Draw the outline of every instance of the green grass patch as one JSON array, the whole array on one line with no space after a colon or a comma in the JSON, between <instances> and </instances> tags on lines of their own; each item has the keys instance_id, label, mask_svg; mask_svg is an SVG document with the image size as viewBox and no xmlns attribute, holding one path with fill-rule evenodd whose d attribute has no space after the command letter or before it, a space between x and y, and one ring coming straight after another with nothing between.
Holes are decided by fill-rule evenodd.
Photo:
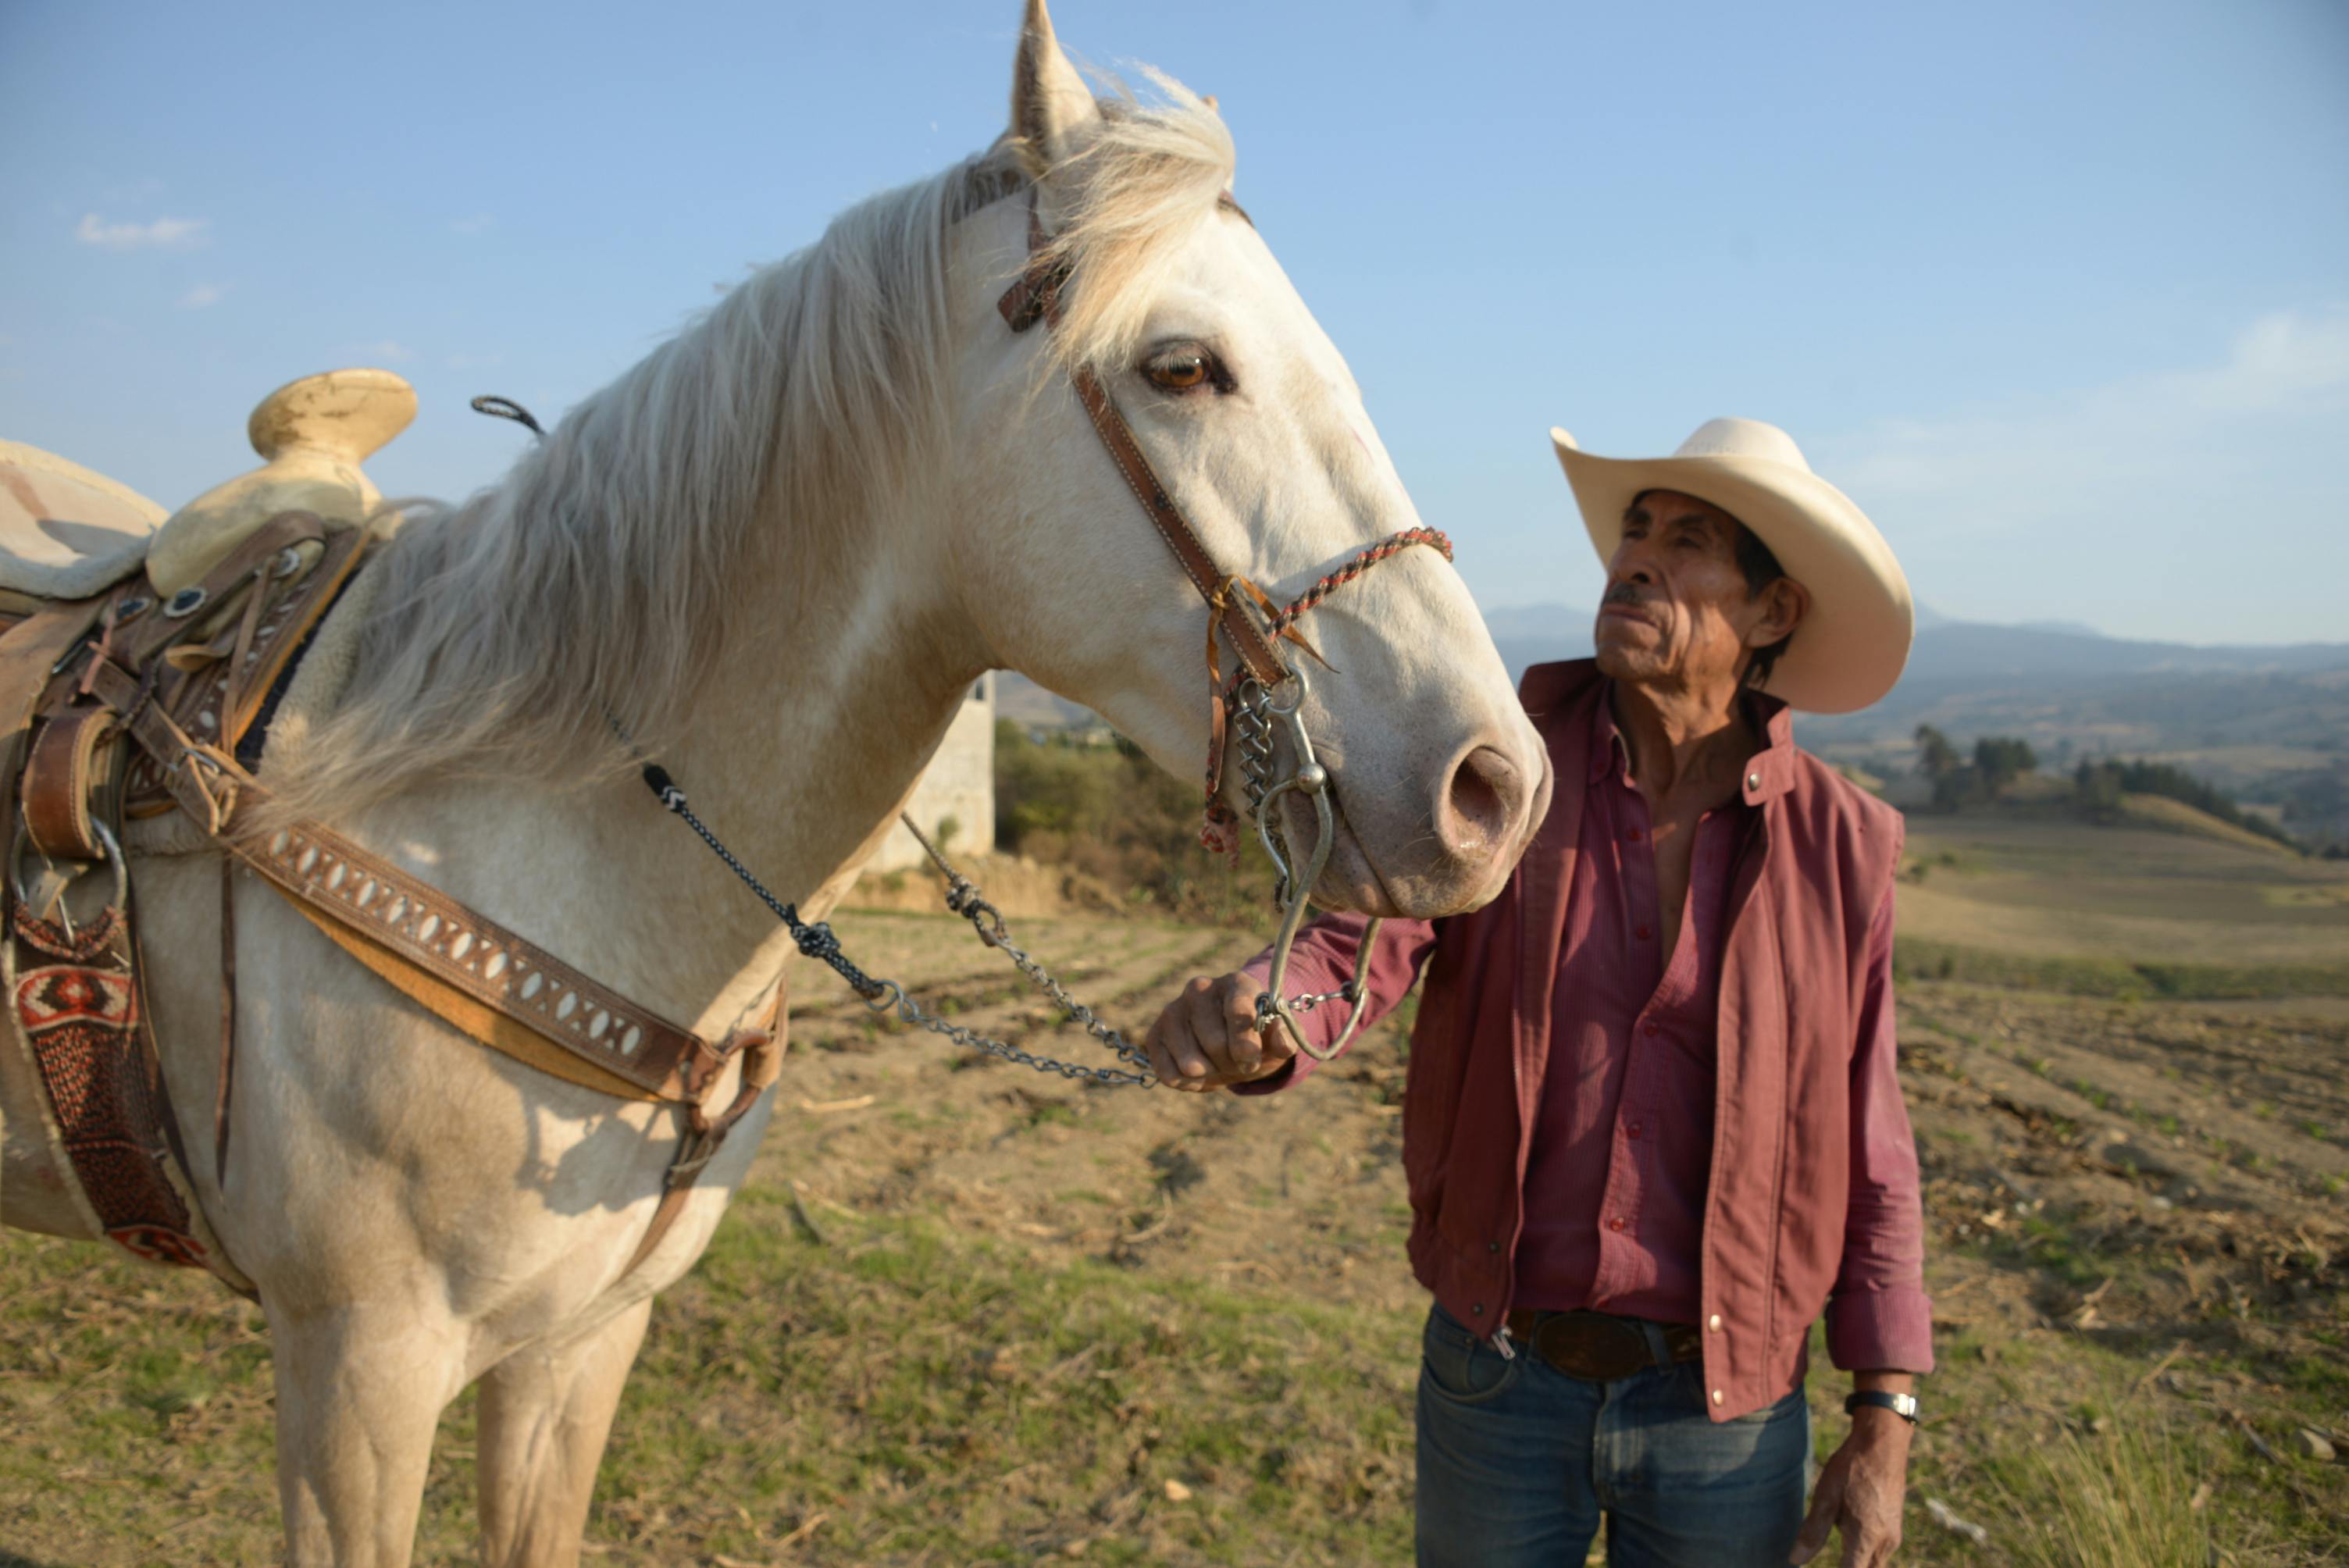
<instances>
[{"instance_id":1,"label":"green grass patch","mask_svg":"<svg viewBox=\"0 0 2349 1568\"><path fill-rule=\"evenodd\" d=\"M2349 965L2254 965L2130 961L2114 958L2023 954L1966 946L1922 938L1895 937L1894 972L1899 981L1948 980L2004 988L2124 1000L2238 1000L2311 995L2349 996Z\"/></svg>"},{"instance_id":2,"label":"green grass patch","mask_svg":"<svg viewBox=\"0 0 2349 1568\"><path fill-rule=\"evenodd\" d=\"M1061 1269L920 1219L836 1216L826 1246L739 1207L693 1277L666 1299L621 1414L598 1493L599 1532L646 1548L657 1542L655 1520L681 1489L758 1501L740 1516L713 1519L698 1550L765 1562L779 1540L821 1512L828 1522L807 1539L810 1562L1028 1562L1081 1542L1085 1562L1271 1563L1309 1540L1340 1562L1396 1562L1407 1556L1416 1315L1336 1306L1086 1261ZM1169 1480L1191 1493L1170 1501Z\"/></svg>"}]
</instances>

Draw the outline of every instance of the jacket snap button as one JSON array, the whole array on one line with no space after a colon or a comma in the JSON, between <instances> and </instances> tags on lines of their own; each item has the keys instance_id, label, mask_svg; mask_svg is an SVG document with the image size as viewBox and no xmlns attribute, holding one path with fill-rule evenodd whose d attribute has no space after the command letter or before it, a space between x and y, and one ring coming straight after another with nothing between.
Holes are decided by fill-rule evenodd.
<instances>
[{"instance_id":1,"label":"jacket snap button","mask_svg":"<svg viewBox=\"0 0 2349 1568\"><path fill-rule=\"evenodd\" d=\"M1724 1392L1720 1389L1713 1389L1711 1396L1713 1403L1716 1406L1723 1405L1725 1401Z\"/></svg>"},{"instance_id":2,"label":"jacket snap button","mask_svg":"<svg viewBox=\"0 0 2349 1568\"><path fill-rule=\"evenodd\" d=\"M1746 781L1747 788L1753 789L1759 789L1762 785L1762 779L1758 772L1748 774Z\"/></svg>"},{"instance_id":3,"label":"jacket snap button","mask_svg":"<svg viewBox=\"0 0 2349 1568\"><path fill-rule=\"evenodd\" d=\"M1497 1253L1500 1249L1499 1244L1497 1241L1488 1242L1488 1253Z\"/></svg>"},{"instance_id":4,"label":"jacket snap button","mask_svg":"<svg viewBox=\"0 0 2349 1568\"><path fill-rule=\"evenodd\" d=\"M1708 1329L1713 1333L1720 1333L1723 1328L1723 1318L1718 1314L1710 1316L1708 1323Z\"/></svg>"},{"instance_id":5,"label":"jacket snap button","mask_svg":"<svg viewBox=\"0 0 2349 1568\"><path fill-rule=\"evenodd\" d=\"M1476 1303L1472 1305L1472 1315L1480 1315L1484 1310L1484 1304Z\"/></svg>"}]
</instances>

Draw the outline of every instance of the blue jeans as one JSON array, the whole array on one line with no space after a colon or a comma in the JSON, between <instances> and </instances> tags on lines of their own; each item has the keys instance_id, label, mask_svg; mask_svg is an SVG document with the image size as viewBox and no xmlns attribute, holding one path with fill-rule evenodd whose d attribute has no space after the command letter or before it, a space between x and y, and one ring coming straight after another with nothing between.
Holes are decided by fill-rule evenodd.
<instances>
[{"instance_id":1,"label":"blue jeans","mask_svg":"<svg viewBox=\"0 0 2349 1568\"><path fill-rule=\"evenodd\" d=\"M1437 1305L1427 1321L1417 1405L1417 1561L1425 1568L1579 1568L1604 1519L1611 1568L1724 1568L1785 1563L1804 1513L1812 1456L1808 1406L1800 1388L1764 1410L1719 1425L1709 1419L1701 1363L1657 1367L1612 1382L1590 1382L1562 1374L1521 1344L1508 1359Z\"/></svg>"}]
</instances>

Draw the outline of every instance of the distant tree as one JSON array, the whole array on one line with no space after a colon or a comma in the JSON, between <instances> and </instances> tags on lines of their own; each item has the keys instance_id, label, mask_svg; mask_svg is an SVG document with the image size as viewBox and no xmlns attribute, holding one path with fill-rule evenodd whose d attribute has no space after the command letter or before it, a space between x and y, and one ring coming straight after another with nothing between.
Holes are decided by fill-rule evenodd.
<instances>
[{"instance_id":1,"label":"distant tree","mask_svg":"<svg viewBox=\"0 0 2349 1568\"><path fill-rule=\"evenodd\" d=\"M2173 765L2138 759L2083 763L2075 775L2075 799L2084 812L2095 820L2108 822L2119 820L2127 794L2150 795L2177 800L2225 822L2292 848L2303 848L2288 832L2266 817L2242 810L2235 802L2214 787Z\"/></svg>"},{"instance_id":2,"label":"distant tree","mask_svg":"<svg viewBox=\"0 0 2349 1568\"><path fill-rule=\"evenodd\" d=\"M2283 792L2283 817L2287 821L2320 826L2349 815L2349 779L2336 772L2311 771L2290 780Z\"/></svg>"},{"instance_id":3,"label":"distant tree","mask_svg":"<svg viewBox=\"0 0 2349 1568\"><path fill-rule=\"evenodd\" d=\"M1939 779L1962 767L1961 760L1955 748L1939 729L1929 724L1920 724L1914 737L1919 752L1919 771L1929 779Z\"/></svg>"},{"instance_id":4,"label":"distant tree","mask_svg":"<svg viewBox=\"0 0 2349 1568\"><path fill-rule=\"evenodd\" d=\"M1986 793L1994 799L2018 778L2037 769L2037 758L2028 742L2018 738L1986 737L1978 740L1974 749L1973 767Z\"/></svg>"},{"instance_id":5,"label":"distant tree","mask_svg":"<svg viewBox=\"0 0 2349 1568\"><path fill-rule=\"evenodd\" d=\"M2075 773L2075 792L2077 807L2092 820L2106 823L2117 822L2122 813L2124 789L2119 768L2115 763L2083 760Z\"/></svg>"},{"instance_id":6,"label":"distant tree","mask_svg":"<svg viewBox=\"0 0 2349 1568\"><path fill-rule=\"evenodd\" d=\"M1931 778L1932 803L1935 810L1951 813L1976 796L1979 779L1971 766L1959 762Z\"/></svg>"}]
</instances>

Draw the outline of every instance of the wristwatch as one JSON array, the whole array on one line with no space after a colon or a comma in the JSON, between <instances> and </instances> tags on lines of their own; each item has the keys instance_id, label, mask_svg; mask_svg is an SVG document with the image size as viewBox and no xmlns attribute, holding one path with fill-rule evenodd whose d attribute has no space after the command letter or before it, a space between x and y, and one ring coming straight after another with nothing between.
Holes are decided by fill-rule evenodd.
<instances>
[{"instance_id":1,"label":"wristwatch","mask_svg":"<svg viewBox=\"0 0 2349 1568\"><path fill-rule=\"evenodd\" d=\"M1878 1408L1890 1410L1914 1427L1919 1424L1920 1408L1918 1399L1911 1394L1873 1390L1864 1390L1851 1393L1845 1401L1845 1409L1848 1415L1862 1408Z\"/></svg>"}]
</instances>

